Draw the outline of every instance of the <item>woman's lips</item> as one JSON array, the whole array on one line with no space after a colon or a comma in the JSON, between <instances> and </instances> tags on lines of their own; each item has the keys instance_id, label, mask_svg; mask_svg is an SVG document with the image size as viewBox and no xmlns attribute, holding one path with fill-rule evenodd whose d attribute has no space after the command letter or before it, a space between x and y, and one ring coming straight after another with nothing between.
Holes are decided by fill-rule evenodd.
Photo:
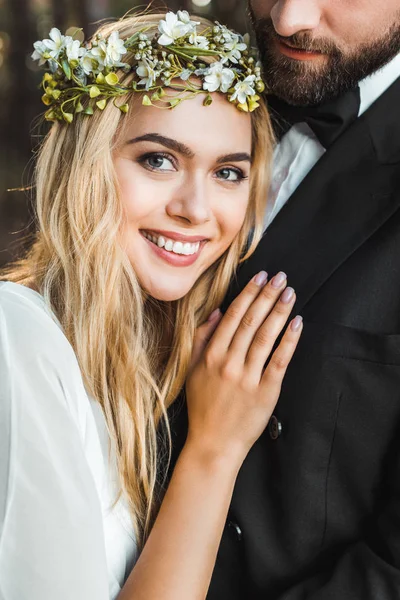
<instances>
[{"instance_id":1,"label":"woman's lips","mask_svg":"<svg viewBox=\"0 0 400 600\"><path fill-rule=\"evenodd\" d=\"M307 61L321 59L324 55L319 52L314 52L301 49L294 48L290 46L279 40L277 40L277 44L280 52L286 56L296 60L309 60Z\"/></svg>"},{"instance_id":2,"label":"woman's lips","mask_svg":"<svg viewBox=\"0 0 400 600\"><path fill-rule=\"evenodd\" d=\"M208 240L200 241L200 246L198 251L194 254L190 255L183 255L177 254L171 251L168 251L163 248L161 248L142 235L143 240L149 245L151 250L160 258L162 258L166 262L174 266L182 267L186 267L192 265L199 257L201 253L203 248Z\"/></svg>"}]
</instances>

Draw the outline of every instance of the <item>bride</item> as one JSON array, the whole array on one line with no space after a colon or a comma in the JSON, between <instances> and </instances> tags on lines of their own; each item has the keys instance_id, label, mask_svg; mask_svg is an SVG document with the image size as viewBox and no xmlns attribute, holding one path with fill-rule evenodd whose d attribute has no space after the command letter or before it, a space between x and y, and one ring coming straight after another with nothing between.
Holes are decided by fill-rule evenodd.
<instances>
[{"instance_id":1,"label":"bride","mask_svg":"<svg viewBox=\"0 0 400 600\"><path fill-rule=\"evenodd\" d=\"M129 600L205 599L238 470L247 454L267 424L278 399L282 380L302 331L301 316L289 322L279 346L273 349L292 311L296 297L282 272L267 280L267 273L257 273L223 316L218 309L237 266L252 254L262 234L272 143L268 114L259 94L263 89L260 71L243 38L217 23L193 21L186 11L175 14L134 16L100 27L89 45L52 30L48 39L35 43L33 58L46 68L43 81L46 118L53 123L39 153L35 178L37 231L30 253L1 272L0 291L0 600ZM167 409L185 384L189 415L189 434L169 485L164 489L169 447Z\"/></svg>"}]
</instances>

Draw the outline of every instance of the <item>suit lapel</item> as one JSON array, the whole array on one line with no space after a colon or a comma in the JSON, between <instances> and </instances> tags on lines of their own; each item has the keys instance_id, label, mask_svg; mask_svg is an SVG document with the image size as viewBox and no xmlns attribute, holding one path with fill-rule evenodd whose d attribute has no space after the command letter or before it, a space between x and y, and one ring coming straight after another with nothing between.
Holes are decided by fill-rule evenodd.
<instances>
[{"instance_id":1,"label":"suit lapel","mask_svg":"<svg viewBox=\"0 0 400 600\"><path fill-rule=\"evenodd\" d=\"M224 303L223 310L256 272L264 268L272 275L281 269L288 274L290 284L296 289L297 297L296 311L299 312L337 268L389 219L400 206L400 195L393 195L394 183L393 178L400 179L400 169L397 163L400 159L400 118L397 113L400 100L400 80L398 80L374 105L345 132L315 166L271 224L252 257L241 267Z\"/></svg>"}]
</instances>

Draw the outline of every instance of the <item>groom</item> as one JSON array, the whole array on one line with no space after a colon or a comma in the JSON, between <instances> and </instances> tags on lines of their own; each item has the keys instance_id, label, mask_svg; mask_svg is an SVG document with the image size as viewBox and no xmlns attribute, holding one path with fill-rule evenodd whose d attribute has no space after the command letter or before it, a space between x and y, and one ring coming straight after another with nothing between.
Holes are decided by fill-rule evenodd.
<instances>
[{"instance_id":1,"label":"groom","mask_svg":"<svg viewBox=\"0 0 400 600\"><path fill-rule=\"evenodd\" d=\"M301 343L287 374L279 403L268 427L249 454L239 474L207 600L400 600L400 0L252 0L250 8L264 67L264 76L271 90L270 106L279 143L276 149L265 235L253 257L241 268L224 304L224 310L254 274L263 268L273 275L282 269L297 292L296 314L303 314L305 325Z\"/></svg>"}]
</instances>

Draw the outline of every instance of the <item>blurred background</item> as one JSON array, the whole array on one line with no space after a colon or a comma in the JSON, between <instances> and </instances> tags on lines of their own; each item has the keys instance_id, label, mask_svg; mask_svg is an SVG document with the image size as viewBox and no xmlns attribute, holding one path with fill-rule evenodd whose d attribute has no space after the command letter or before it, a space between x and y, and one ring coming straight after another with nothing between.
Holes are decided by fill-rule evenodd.
<instances>
[{"instance_id":1,"label":"blurred background","mask_svg":"<svg viewBox=\"0 0 400 600\"><path fill-rule=\"evenodd\" d=\"M31 205L33 192L19 188L29 186L33 164L33 152L46 129L42 126L38 127L38 116L44 113L44 107L40 100L41 92L38 88L43 72L30 57L33 51L33 42L47 37L50 30L54 25L64 33L71 27L82 27L87 38L93 31L98 21L112 17L120 17L133 8L146 8L149 4L132 0L0 0L0 267L23 252L34 230ZM154 0L150 6L161 11L185 9L192 13L218 20L243 33L248 29L245 0L169 0L162 2Z\"/></svg>"}]
</instances>

